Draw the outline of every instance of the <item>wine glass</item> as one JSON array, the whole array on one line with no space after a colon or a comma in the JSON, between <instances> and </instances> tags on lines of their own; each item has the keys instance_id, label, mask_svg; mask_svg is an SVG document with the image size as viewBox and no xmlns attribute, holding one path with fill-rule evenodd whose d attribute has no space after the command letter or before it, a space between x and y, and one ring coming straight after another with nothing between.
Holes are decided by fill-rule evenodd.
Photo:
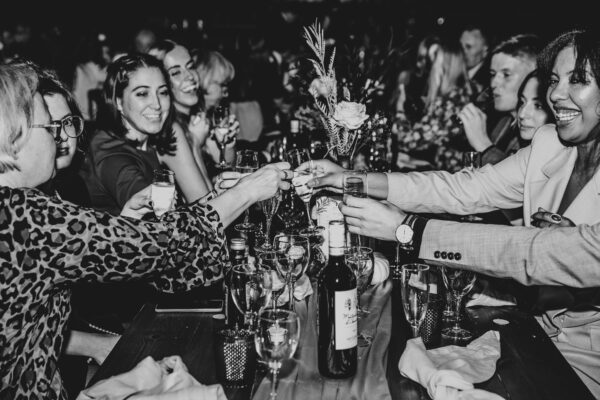
<instances>
[{"instance_id":1,"label":"wine glass","mask_svg":"<svg viewBox=\"0 0 600 400\"><path fill-rule=\"evenodd\" d=\"M345 259L346 263L355 274L357 283L357 298L358 302L357 307L357 316L359 320L369 314L369 310L365 307L361 306L360 301L361 296L367 289L372 279L374 268L374 258L373 251L370 247L353 246L348 248L345 254ZM363 347L370 345L372 341L372 336L368 335L363 332L359 332L358 337L358 346Z\"/></svg>"},{"instance_id":2,"label":"wine glass","mask_svg":"<svg viewBox=\"0 0 600 400\"><path fill-rule=\"evenodd\" d=\"M258 320L258 324L255 336L255 344L257 353L266 363L271 371L272 377L269 399L273 400L277 399L278 374L284 360L291 358L295 352L299 343L300 333L300 321L298 316L295 312L281 309L264 309L259 315Z\"/></svg>"},{"instance_id":3,"label":"wine glass","mask_svg":"<svg viewBox=\"0 0 600 400\"><path fill-rule=\"evenodd\" d=\"M286 233L294 233L303 219L304 213L304 204L295 193L293 189L281 190L281 200L276 214L283 223L285 227L284 229Z\"/></svg>"},{"instance_id":4,"label":"wine glass","mask_svg":"<svg viewBox=\"0 0 600 400\"><path fill-rule=\"evenodd\" d=\"M274 251L266 251L258 254L258 263L263 266L271 270L272 274L272 282L273 280L271 295L272 305L273 309L278 307L278 302L279 298L283 293L286 285L285 278L280 275L277 266L278 257L279 257L278 253Z\"/></svg>"},{"instance_id":5,"label":"wine glass","mask_svg":"<svg viewBox=\"0 0 600 400\"><path fill-rule=\"evenodd\" d=\"M236 171L242 173L253 173L258 169L259 165L258 153L256 151L248 150L241 150L236 152L236 156L235 167ZM245 233L256 231L257 227L254 223L249 222L249 208L246 208L244 216L244 222L235 226L235 230Z\"/></svg>"},{"instance_id":6,"label":"wine glass","mask_svg":"<svg viewBox=\"0 0 600 400\"><path fill-rule=\"evenodd\" d=\"M289 306L291 310L295 310L294 297L295 283L307 269L310 258L310 245L307 237L296 235L280 234L274 238L274 246L278 256L276 264L277 269L288 285L289 297Z\"/></svg>"},{"instance_id":7,"label":"wine glass","mask_svg":"<svg viewBox=\"0 0 600 400\"><path fill-rule=\"evenodd\" d=\"M275 196L265 200L259 202L260 205L266 220L266 226L265 239L261 245L257 247L257 251L262 252L269 251L273 249L270 239L270 235L272 222L273 217L277 211L281 200L281 193L282 192L278 191Z\"/></svg>"},{"instance_id":8,"label":"wine glass","mask_svg":"<svg viewBox=\"0 0 600 400\"><path fill-rule=\"evenodd\" d=\"M469 169L467 170L473 171L481 167L482 159L482 153L475 151L468 151L463 153L462 162L463 160L463 167ZM482 221L482 218L475 215L466 215L461 218L461 221L466 222L478 222Z\"/></svg>"},{"instance_id":9,"label":"wine glass","mask_svg":"<svg viewBox=\"0 0 600 400\"><path fill-rule=\"evenodd\" d=\"M212 137L216 142L220 152L220 158L219 163L216 164L216 168L224 170L227 169L231 166L225 161L225 147L229 142L228 137L230 121L230 111L228 106L217 106L212 109L211 117L212 125Z\"/></svg>"},{"instance_id":10,"label":"wine glass","mask_svg":"<svg viewBox=\"0 0 600 400\"><path fill-rule=\"evenodd\" d=\"M270 270L264 266L259 265L255 266L251 264L238 264L231 269L230 276L230 290L234 303L238 309L244 316L244 323L253 329L255 325L258 313L271 302L272 280L272 274Z\"/></svg>"},{"instance_id":11,"label":"wine glass","mask_svg":"<svg viewBox=\"0 0 600 400\"><path fill-rule=\"evenodd\" d=\"M287 158L293 170L294 170L304 162L310 162L309 171L295 171L292 183L297 194L304 203L308 220L308 227L303 232L309 234L317 232L317 228L311 217L310 206L310 202L314 189L306 184L317 176L316 166L314 166L307 150L305 149L294 149L287 152Z\"/></svg>"},{"instance_id":12,"label":"wine glass","mask_svg":"<svg viewBox=\"0 0 600 400\"><path fill-rule=\"evenodd\" d=\"M151 194L152 204L155 215L159 218L172 207L175 194L175 176L174 172L166 169L157 169L153 171L153 180L151 186Z\"/></svg>"},{"instance_id":13,"label":"wine glass","mask_svg":"<svg viewBox=\"0 0 600 400\"><path fill-rule=\"evenodd\" d=\"M401 276L401 290L402 300L405 316L412 329L413 337L417 337L420 326L425 318L428 305L430 288L429 275L429 266L424 264L418 264L415 263L402 265Z\"/></svg>"},{"instance_id":14,"label":"wine glass","mask_svg":"<svg viewBox=\"0 0 600 400\"><path fill-rule=\"evenodd\" d=\"M346 203L348 196L363 198L367 196L368 191L367 180L367 171L353 170L352 171L343 171L343 180L342 184L343 190L343 202ZM349 233L350 246L360 246L364 243L360 234Z\"/></svg>"},{"instance_id":15,"label":"wine glass","mask_svg":"<svg viewBox=\"0 0 600 400\"><path fill-rule=\"evenodd\" d=\"M476 281L476 274L471 271L449 268L442 265L442 276L446 289L451 292L454 302L455 309L453 326L442 331L442 339L447 342L454 343L464 343L472 338L472 333L468 330L460 326L461 316L461 308L463 299L468 292L473 289Z\"/></svg>"}]
</instances>

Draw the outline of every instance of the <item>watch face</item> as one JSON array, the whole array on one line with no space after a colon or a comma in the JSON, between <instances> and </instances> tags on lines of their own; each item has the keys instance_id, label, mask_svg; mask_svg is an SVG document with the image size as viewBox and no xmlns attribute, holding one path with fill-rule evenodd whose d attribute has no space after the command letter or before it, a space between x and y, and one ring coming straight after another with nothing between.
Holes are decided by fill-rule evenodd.
<instances>
[{"instance_id":1,"label":"watch face","mask_svg":"<svg viewBox=\"0 0 600 400\"><path fill-rule=\"evenodd\" d=\"M413 236L413 231L411 227L407 225L401 225L397 228L396 233L396 237L399 242L404 244L408 243L412 240Z\"/></svg>"}]
</instances>

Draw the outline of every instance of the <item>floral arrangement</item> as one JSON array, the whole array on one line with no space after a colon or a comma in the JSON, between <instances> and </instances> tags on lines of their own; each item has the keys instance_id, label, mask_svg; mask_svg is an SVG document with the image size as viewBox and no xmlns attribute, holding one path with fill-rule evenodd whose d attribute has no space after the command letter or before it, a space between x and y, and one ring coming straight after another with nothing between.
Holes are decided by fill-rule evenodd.
<instances>
[{"instance_id":1,"label":"floral arrangement","mask_svg":"<svg viewBox=\"0 0 600 400\"><path fill-rule=\"evenodd\" d=\"M368 141L369 136L364 134L359 128L369 119L365 104L351 101L350 91L346 85L341 87L343 101L338 101L338 84L334 67L334 63L336 51L335 46L328 58L326 54L326 47L323 30L319 23L315 22L312 26L304 28L304 37L315 58L310 60L317 74L317 78L310 85L309 92L312 96L319 111L319 117L327 132L329 143L329 148L328 152L334 149L337 151L337 156L344 156L352 159L356 151Z\"/></svg>"}]
</instances>

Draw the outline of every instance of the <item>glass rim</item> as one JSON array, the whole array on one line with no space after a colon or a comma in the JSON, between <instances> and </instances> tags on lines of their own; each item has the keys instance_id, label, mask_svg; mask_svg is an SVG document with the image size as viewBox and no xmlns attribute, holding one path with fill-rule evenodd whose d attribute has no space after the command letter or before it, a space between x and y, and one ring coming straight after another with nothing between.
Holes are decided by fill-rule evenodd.
<instances>
[{"instance_id":1,"label":"glass rim","mask_svg":"<svg viewBox=\"0 0 600 400\"><path fill-rule=\"evenodd\" d=\"M269 307L271 308L265 308L260 311L258 315L258 319L269 323L284 322L294 322L294 320L299 321L299 315L294 311L281 308L275 308ZM271 317L267 317L266 314L272 313L275 312L285 315L285 317L279 318Z\"/></svg>"},{"instance_id":2,"label":"glass rim","mask_svg":"<svg viewBox=\"0 0 600 400\"><path fill-rule=\"evenodd\" d=\"M430 268L430 266L426 264L422 263L408 263L406 264L402 264L401 267L402 270L407 270L424 271L428 271Z\"/></svg>"},{"instance_id":3,"label":"glass rim","mask_svg":"<svg viewBox=\"0 0 600 400\"><path fill-rule=\"evenodd\" d=\"M158 168L153 170L153 174L165 174L170 176L174 176L174 171L168 169L164 169Z\"/></svg>"}]
</instances>

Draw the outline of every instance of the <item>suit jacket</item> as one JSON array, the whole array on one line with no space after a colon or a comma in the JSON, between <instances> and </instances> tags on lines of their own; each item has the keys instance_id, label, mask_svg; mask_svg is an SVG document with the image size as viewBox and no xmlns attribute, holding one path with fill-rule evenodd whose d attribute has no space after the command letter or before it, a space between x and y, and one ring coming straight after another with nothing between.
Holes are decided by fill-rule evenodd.
<instances>
[{"instance_id":1,"label":"suit jacket","mask_svg":"<svg viewBox=\"0 0 600 400\"><path fill-rule=\"evenodd\" d=\"M564 213L578 227L555 230L542 230L530 227L530 217L540 206L550 211L557 211L576 159L576 148L563 146L552 124L539 128L531 144L496 165L487 165L473 172L466 169L454 174L439 171L422 173L388 174L388 200L406 212L469 214L523 206L524 227L481 225L429 220L424 233L419 258L470 266L488 275L513 278L524 284L551 284L578 287L600 286L600 173L596 173ZM447 258L449 253L453 254L452 260ZM446 259L440 257L445 251Z\"/></svg>"}]
</instances>

